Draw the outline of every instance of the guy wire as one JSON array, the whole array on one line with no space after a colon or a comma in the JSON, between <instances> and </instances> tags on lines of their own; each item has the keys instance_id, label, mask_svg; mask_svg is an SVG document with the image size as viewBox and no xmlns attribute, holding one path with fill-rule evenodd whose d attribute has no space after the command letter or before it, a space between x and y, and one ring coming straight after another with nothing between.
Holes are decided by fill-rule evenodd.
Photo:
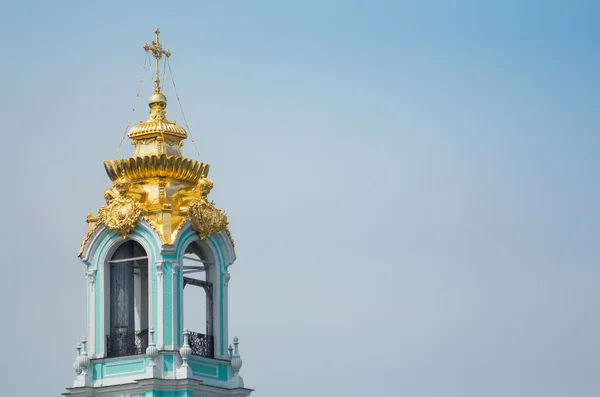
<instances>
[{"instance_id":1,"label":"guy wire","mask_svg":"<svg viewBox=\"0 0 600 397\"><path fill-rule=\"evenodd\" d=\"M139 99L142 84L145 72L146 66L147 68L147 63L151 63L151 59L149 62L148 52L146 52L142 71L135 100L130 117L121 140L116 150L115 155L115 159L118 154L131 124L131 121L135 113L138 97Z\"/></svg>"}]
</instances>

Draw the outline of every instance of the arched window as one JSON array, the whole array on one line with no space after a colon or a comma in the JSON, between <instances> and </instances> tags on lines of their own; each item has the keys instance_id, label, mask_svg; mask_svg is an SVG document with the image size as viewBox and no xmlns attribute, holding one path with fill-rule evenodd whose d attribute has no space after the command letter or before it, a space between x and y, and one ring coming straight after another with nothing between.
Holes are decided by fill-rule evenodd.
<instances>
[{"instance_id":1,"label":"arched window","mask_svg":"<svg viewBox=\"0 0 600 397\"><path fill-rule=\"evenodd\" d=\"M200 244L196 242L189 245L183 257L183 287L185 288L183 309L184 313L183 317L184 323L184 328L190 329L189 342L193 355L210 357L214 357L213 335L214 329L213 304L212 263L204 253Z\"/></svg>"},{"instance_id":2,"label":"arched window","mask_svg":"<svg viewBox=\"0 0 600 397\"><path fill-rule=\"evenodd\" d=\"M148 344L148 260L146 252L140 244L134 241L125 241L115 252L107 263L108 271L108 308L107 357L113 357L137 354L143 354Z\"/></svg>"}]
</instances>

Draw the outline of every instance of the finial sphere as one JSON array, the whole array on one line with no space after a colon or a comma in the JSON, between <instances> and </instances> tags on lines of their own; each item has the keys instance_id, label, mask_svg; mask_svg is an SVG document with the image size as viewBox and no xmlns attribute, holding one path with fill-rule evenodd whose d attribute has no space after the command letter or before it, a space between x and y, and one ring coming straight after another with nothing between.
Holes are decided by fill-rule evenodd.
<instances>
[{"instance_id":1,"label":"finial sphere","mask_svg":"<svg viewBox=\"0 0 600 397\"><path fill-rule=\"evenodd\" d=\"M151 108L155 105L159 105L158 106L163 109L166 108L167 104L167 99L165 95L159 92L155 93L149 97L149 105Z\"/></svg>"}]
</instances>

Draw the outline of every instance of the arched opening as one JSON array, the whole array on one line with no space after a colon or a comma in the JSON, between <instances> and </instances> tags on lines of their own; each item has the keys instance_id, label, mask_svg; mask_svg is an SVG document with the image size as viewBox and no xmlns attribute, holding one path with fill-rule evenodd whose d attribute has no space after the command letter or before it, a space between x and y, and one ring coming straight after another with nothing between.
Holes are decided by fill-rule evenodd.
<instances>
[{"instance_id":1,"label":"arched opening","mask_svg":"<svg viewBox=\"0 0 600 397\"><path fill-rule=\"evenodd\" d=\"M190 329L189 342L193 355L210 357L214 357L213 336L214 329L213 304L212 263L204 253L200 244L196 242L189 245L183 257L183 283L184 293L183 318L184 328Z\"/></svg>"},{"instance_id":2,"label":"arched opening","mask_svg":"<svg viewBox=\"0 0 600 397\"><path fill-rule=\"evenodd\" d=\"M207 319L206 290L202 287L206 282L206 267L199 261L201 260L196 254L188 253L183 257L184 275L184 297L185 301L184 310L184 329L197 331L208 334L209 325Z\"/></svg>"},{"instance_id":3,"label":"arched opening","mask_svg":"<svg viewBox=\"0 0 600 397\"><path fill-rule=\"evenodd\" d=\"M142 246L137 241L125 241L115 252L107 263L108 275L108 304L107 357L114 357L145 353L148 342L148 257Z\"/></svg>"}]
</instances>

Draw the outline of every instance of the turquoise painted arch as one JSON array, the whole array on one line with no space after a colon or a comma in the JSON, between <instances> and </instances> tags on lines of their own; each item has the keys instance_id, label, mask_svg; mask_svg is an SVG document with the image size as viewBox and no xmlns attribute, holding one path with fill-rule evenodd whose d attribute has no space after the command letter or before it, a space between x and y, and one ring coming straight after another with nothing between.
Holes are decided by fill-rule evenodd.
<instances>
[{"instance_id":1,"label":"turquoise painted arch","mask_svg":"<svg viewBox=\"0 0 600 397\"><path fill-rule=\"evenodd\" d=\"M151 291L151 298L149 304L149 322L158 333L156 309L157 305L157 273L156 264L162 257L161 251L162 241L156 231L145 221L139 221L133 231L125 238L118 234L107 229L102 224L97 228L88 240L82 252L81 259L87 266L89 271L95 272L95 283L93 291L88 300L88 335L93 341L93 351L100 356L105 355L104 349L105 329L108 291L106 291L108 273L106 269L106 263L120 245L129 240L138 242L147 253L149 268L149 291Z\"/></svg>"},{"instance_id":2,"label":"turquoise painted arch","mask_svg":"<svg viewBox=\"0 0 600 397\"><path fill-rule=\"evenodd\" d=\"M211 235L207 240L201 241L198 235L191 227L191 223L189 221L181 230L176 239L174 246L174 252L177 262L181 264L183 260L183 256L190 244L196 242L201 246L206 258L213 263L212 266L215 266L213 280L213 297L215 304L213 312L214 320L215 352L218 356L225 357L227 349L228 337L227 322L227 293L224 281L224 277L227 272L227 268L235 261L235 254L232 242L224 231L217 234ZM178 309L179 329L182 330L183 322L181 311L183 304L181 292L178 297ZM178 343L182 344L182 337L181 332L179 334ZM179 278L181 283L182 278L181 275ZM182 292L181 286L178 291Z\"/></svg>"}]
</instances>

